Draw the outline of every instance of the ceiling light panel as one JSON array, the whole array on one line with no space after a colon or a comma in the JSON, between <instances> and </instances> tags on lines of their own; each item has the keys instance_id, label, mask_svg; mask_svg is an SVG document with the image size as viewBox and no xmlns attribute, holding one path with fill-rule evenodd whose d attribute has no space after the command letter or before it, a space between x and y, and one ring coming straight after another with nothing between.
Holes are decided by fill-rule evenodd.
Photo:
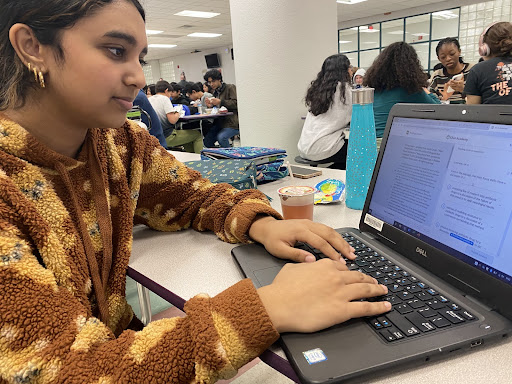
<instances>
[{"instance_id":1,"label":"ceiling light panel","mask_svg":"<svg viewBox=\"0 0 512 384\"><path fill-rule=\"evenodd\" d=\"M337 3L344 4L353 5L351 4L355 4L366 1L368 0L337 0Z\"/></svg>"},{"instance_id":2,"label":"ceiling light panel","mask_svg":"<svg viewBox=\"0 0 512 384\"><path fill-rule=\"evenodd\" d=\"M186 10L179 12L174 14L174 15L179 16L191 17L204 18L212 18L217 16L221 14L219 13L209 12L195 11Z\"/></svg>"},{"instance_id":3,"label":"ceiling light panel","mask_svg":"<svg viewBox=\"0 0 512 384\"><path fill-rule=\"evenodd\" d=\"M148 47L151 48L173 48L177 46L178 45L170 44L149 44Z\"/></svg>"},{"instance_id":4,"label":"ceiling light panel","mask_svg":"<svg viewBox=\"0 0 512 384\"><path fill-rule=\"evenodd\" d=\"M186 36L192 37L209 38L217 37L222 36L222 34L216 33L206 33L197 32L189 34Z\"/></svg>"}]
</instances>

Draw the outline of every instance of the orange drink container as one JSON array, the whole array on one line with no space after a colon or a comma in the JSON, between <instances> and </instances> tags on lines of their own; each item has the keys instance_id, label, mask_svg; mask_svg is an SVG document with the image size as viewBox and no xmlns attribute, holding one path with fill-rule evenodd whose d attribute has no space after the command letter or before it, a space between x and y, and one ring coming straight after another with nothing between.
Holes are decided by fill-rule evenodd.
<instances>
[{"instance_id":1,"label":"orange drink container","mask_svg":"<svg viewBox=\"0 0 512 384\"><path fill-rule=\"evenodd\" d=\"M307 186L289 186L278 189L281 202L282 211L284 219L306 219L313 220L314 194L315 188Z\"/></svg>"}]
</instances>

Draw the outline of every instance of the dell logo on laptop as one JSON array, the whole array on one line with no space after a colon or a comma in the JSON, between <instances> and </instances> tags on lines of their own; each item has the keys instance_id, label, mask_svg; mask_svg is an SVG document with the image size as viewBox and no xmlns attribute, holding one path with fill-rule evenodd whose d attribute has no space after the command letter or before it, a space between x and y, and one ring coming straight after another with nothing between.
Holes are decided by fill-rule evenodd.
<instances>
[{"instance_id":1,"label":"dell logo on laptop","mask_svg":"<svg viewBox=\"0 0 512 384\"><path fill-rule=\"evenodd\" d=\"M422 255L422 256L427 257L427 252L425 250L418 247L416 248L416 252Z\"/></svg>"}]
</instances>

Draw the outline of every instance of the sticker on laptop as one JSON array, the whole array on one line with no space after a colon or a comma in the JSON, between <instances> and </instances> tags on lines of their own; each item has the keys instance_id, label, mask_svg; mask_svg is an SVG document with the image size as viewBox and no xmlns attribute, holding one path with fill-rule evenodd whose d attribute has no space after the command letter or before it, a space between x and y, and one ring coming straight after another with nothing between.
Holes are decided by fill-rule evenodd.
<instances>
[{"instance_id":1,"label":"sticker on laptop","mask_svg":"<svg viewBox=\"0 0 512 384\"><path fill-rule=\"evenodd\" d=\"M318 363L327 360L327 358L322 350L318 348L304 352L303 353L304 356L307 361L310 365Z\"/></svg>"},{"instance_id":2,"label":"sticker on laptop","mask_svg":"<svg viewBox=\"0 0 512 384\"><path fill-rule=\"evenodd\" d=\"M384 222L381 220L367 213L365 216L364 223L377 230L380 232L382 231L383 226Z\"/></svg>"}]
</instances>

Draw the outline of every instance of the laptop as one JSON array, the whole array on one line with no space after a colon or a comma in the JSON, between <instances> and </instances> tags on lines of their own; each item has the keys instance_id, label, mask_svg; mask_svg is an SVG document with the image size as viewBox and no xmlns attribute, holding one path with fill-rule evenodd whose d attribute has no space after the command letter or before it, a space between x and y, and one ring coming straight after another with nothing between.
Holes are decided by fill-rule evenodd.
<instances>
[{"instance_id":1,"label":"laptop","mask_svg":"<svg viewBox=\"0 0 512 384\"><path fill-rule=\"evenodd\" d=\"M388 286L389 294L380 298L392 302L392 311L380 316L354 320L311 334L289 333L282 335L283 350L303 383L333 383L365 379L367 375L399 366L410 366L502 339L512 331L512 165L512 106L426 105L402 104L392 107L358 228L341 228L336 230L356 249L357 259L347 264L351 270L359 270L376 278L379 282ZM269 284L286 262L271 256L259 243L235 247L232 253L245 276L251 278L257 288ZM318 258L324 256L304 244L297 245L317 254Z\"/></svg>"}]
</instances>

